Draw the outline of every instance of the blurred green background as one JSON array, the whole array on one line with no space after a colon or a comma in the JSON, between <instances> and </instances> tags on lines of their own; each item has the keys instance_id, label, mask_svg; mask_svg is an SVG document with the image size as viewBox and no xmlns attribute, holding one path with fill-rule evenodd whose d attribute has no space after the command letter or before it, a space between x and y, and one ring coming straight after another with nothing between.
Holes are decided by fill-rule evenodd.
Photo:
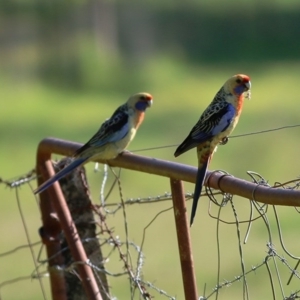
<instances>
[{"instance_id":1,"label":"blurred green background","mask_svg":"<svg viewBox=\"0 0 300 300\"><path fill-rule=\"evenodd\" d=\"M34 168L36 151L39 141L47 136L82 142L87 141L105 119L132 94L141 91L150 92L154 97L154 105L147 113L145 120L129 150L134 150L179 144L185 137L226 79L239 72L250 75L252 83L252 99L244 103L244 111L234 135L300 123L299 116L298 88L300 80L299 39L300 17L300 2L296 0L277 1L273 0L181 1L79 1L32 1L0 0L0 137L0 178L12 179ZM251 170L260 173L272 184L276 181L283 182L296 178L299 174L298 159L299 151L298 146L299 128L232 139L226 146L220 147L211 164L210 169L223 169L238 177L250 180L245 171ZM144 277L171 295L183 300L183 292L172 210L160 216L148 230L144 251L146 255ZM207 215L207 198L202 198L193 231L192 238L199 295L203 294L205 281L207 293L216 285L216 222ZM27 243L18 208L16 191L0 185L0 254ZM125 198L155 196L170 190L168 179L125 171L121 177ZM222 278L229 280L241 273L235 227L222 225ZM34 268L28 248L13 254L0 257L0 284L7 280L31 274ZM128 208L130 238L140 245L143 229L159 211L172 206L171 202L160 205L136 205ZM267 233L262 222L252 228L250 242L245 246L246 270L261 262L266 254ZM38 205L29 187L24 185L19 191L20 203L33 241L39 241L37 230L41 225ZM1 299L42 299L41 293L36 280L27 280L1 287ZM271 299L270 281L263 270L249 276L250 296L254 299ZM286 229L285 242L296 250L297 215L292 208L281 208L282 227ZM125 279L111 280L112 293L120 299L128 299L129 282ZM174 147L140 152L144 155L174 161ZM220 299L242 299L242 282L221 291ZM97 201L102 175L93 173L91 164L87 167L94 201ZM121 212L109 220L116 234L123 235L123 222ZM235 197L240 209L238 213L241 219L248 219L249 201ZM196 151L191 151L175 160L182 163L196 165ZM299 288L299 283L295 279L292 286L286 286L288 272L282 279L286 293ZM122 266L117 259L108 266L121 272ZM225 208L223 217L234 220L230 208ZM154 291L148 290L158 299L166 299ZM186 191L193 192L193 185L185 184ZM48 278L44 280L49 300Z\"/></svg>"}]
</instances>

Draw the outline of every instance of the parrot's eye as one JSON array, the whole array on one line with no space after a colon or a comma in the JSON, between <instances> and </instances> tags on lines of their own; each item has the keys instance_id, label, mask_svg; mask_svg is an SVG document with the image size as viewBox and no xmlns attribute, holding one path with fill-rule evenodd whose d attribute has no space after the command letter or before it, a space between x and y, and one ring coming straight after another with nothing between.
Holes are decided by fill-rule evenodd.
<instances>
[{"instance_id":1,"label":"parrot's eye","mask_svg":"<svg viewBox=\"0 0 300 300\"><path fill-rule=\"evenodd\" d=\"M242 80L241 79L237 79L236 82L237 84L241 84L242 82Z\"/></svg>"},{"instance_id":2,"label":"parrot's eye","mask_svg":"<svg viewBox=\"0 0 300 300\"><path fill-rule=\"evenodd\" d=\"M140 96L140 100L144 100L142 101L146 100L146 97L145 96Z\"/></svg>"}]
</instances>

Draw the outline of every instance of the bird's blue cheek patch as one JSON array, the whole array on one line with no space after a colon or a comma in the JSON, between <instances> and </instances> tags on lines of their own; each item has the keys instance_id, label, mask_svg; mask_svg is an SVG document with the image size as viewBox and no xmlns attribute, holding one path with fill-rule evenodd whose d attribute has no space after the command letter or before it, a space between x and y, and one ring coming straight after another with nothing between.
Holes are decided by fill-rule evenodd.
<instances>
[{"instance_id":1,"label":"bird's blue cheek patch","mask_svg":"<svg viewBox=\"0 0 300 300\"><path fill-rule=\"evenodd\" d=\"M236 93L237 94L242 94L244 91L244 86L242 85L238 85L238 86L234 88L234 90Z\"/></svg>"},{"instance_id":2,"label":"bird's blue cheek patch","mask_svg":"<svg viewBox=\"0 0 300 300\"><path fill-rule=\"evenodd\" d=\"M135 104L135 108L140 111L145 111L148 106L148 105L147 103L143 101L140 101Z\"/></svg>"}]
</instances>

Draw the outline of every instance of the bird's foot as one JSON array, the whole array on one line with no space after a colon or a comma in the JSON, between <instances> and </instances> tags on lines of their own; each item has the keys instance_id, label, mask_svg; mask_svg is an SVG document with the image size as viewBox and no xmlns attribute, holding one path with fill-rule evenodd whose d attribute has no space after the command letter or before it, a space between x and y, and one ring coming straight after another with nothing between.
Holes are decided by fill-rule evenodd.
<instances>
[{"instance_id":1,"label":"bird's foot","mask_svg":"<svg viewBox=\"0 0 300 300\"><path fill-rule=\"evenodd\" d=\"M220 145L224 145L227 144L229 139L227 138L229 137L224 137L219 143Z\"/></svg>"}]
</instances>

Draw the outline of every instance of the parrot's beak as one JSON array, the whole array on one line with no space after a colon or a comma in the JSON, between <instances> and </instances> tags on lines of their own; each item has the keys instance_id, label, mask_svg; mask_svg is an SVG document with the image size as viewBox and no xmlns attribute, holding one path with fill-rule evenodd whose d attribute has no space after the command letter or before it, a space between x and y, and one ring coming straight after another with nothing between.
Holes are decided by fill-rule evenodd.
<instances>
[{"instance_id":1,"label":"parrot's beak","mask_svg":"<svg viewBox=\"0 0 300 300\"><path fill-rule=\"evenodd\" d=\"M249 81L244 83L245 88L245 92L248 92L245 94L245 98L250 100L251 98L251 90L250 92L251 86L251 82Z\"/></svg>"},{"instance_id":2,"label":"parrot's beak","mask_svg":"<svg viewBox=\"0 0 300 300\"><path fill-rule=\"evenodd\" d=\"M153 100L152 99L147 101L148 107L151 107L153 104Z\"/></svg>"},{"instance_id":3,"label":"parrot's beak","mask_svg":"<svg viewBox=\"0 0 300 300\"><path fill-rule=\"evenodd\" d=\"M246 88L246 90L250 90L251 88L251 82L249 81L244 84Z\"/></svg>"}]
</instances>

